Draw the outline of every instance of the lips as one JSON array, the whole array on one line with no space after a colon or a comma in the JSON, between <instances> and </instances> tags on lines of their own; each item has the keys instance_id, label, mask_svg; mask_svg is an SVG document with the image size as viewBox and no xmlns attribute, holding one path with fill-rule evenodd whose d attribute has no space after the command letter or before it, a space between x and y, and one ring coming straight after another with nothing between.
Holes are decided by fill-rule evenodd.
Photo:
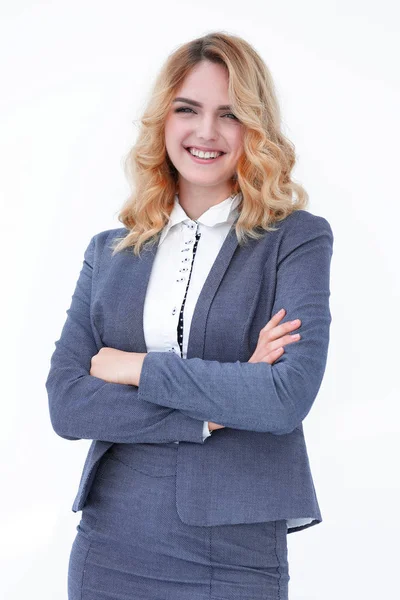
<instances>
[{"instance_id":1,"label":"lips","mask_svg":"<svg viewBox=\"0 0 400 600\"><path fill-rule=\"evenodd\" d=\"M189 149L190 148L186 148L187 152L190 158L190 160L200 165L205 165L203 166L214 164L218 162L222 159L225 154L226 153L222 153L217 156L218 157L212 158L201 158L197 156L192 154Z\"/></svg>"},{"instance_id":2,"label":"lips","mask_svg":"<svg viewBox=\"0 0 400 600\"><path fill-rule=\"evenodd\" d=\"M217 152L222 154L226 154L225 152L219 149L215 149L205 148L194 146L184 146L185 149L189 152L190 152L190 148L192 148L199 151L208 152Z\"/></svg>"}]
</instances>

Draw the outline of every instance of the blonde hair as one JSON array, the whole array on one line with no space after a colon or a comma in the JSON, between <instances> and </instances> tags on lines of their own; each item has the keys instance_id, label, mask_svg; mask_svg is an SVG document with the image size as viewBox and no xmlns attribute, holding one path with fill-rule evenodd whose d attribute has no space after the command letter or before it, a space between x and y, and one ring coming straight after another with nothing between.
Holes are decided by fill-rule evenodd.
<instances>
[{"instance_id":1,"label":"blonde hair","mask_svg":"<svg viewBox=\"0 0 400 600\"><path fill-rule=\"evenodd\" d=\"M114 253L131 246L137 256L146 242L155 243L173 208L179 174L167 155L164 134L164 124L177 90L193 67L204 60L226 66L229 77L229 97L233 113L244 126L243 151L236 168L236 178L232 180L232 194L242 193L235 229L239 244L245 243L246 235L256 240L264 235L263 231L256 232L257 228L268 231L274 230L271 224L284 218L295 210L304 209L308 203L308 195L301 185L291 180L291 173L296 161L294 145L281 133L281 119L280 110L271 73L261 58L251 45L240 37L220 32L213 32L182 45L170 55L159 73L152 90L149 102L140 121L141 125L137 140L126 156L124 164L125 174L132 184L132 192L119 212L118 219L129 231L126 236L113 239Z\"/></svg>"}]
</instances>

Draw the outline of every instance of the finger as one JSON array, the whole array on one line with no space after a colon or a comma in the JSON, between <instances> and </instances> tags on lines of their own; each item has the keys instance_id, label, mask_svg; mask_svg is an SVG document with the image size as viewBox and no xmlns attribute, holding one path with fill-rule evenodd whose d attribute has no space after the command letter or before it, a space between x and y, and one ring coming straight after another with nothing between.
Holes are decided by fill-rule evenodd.
<instances>
[{"instance_id":1,"label":"finger","mask_svg":"<svg viewBox=\"0 0 400 600\"><path fill-rule=\"evenodd\" d=\"M284 352L284 348L282 346L270 352L265 356L262 358L260 362L267 362L271 364L279 358Z\"/></svg>"},{"instance_id":2,"label":"finger","mask_svg":"<svg viewBox=\"0 0 400 600\"><path fill-rule=\"evenodd\" d=\"M275 347L285 346L285 345L294 343L301 339L301 335L298 333L293 333L295 334L290 334L286 335L279 339L272 342L272 346L275 350Z\"/></svg>"},{"instance_id":3,"label":"finger","mask_svg":"<svg viewBox=\"0 0 400 600\"><path fill-rule=\"evenodd\" d=\"M268 341L265 345L259 342L257 347L249 362L259 362L261 358L267 356L271 353L279 352L285 345L297 342L301 339L301 335L297 333L293 334L287 335L272 341Z\"/></svg>"},{"instance_id":4,"label":"finger","mask_svg":"<svg viewBox=\"0 0 400 600\"><path fill-rule=\"evenodd\" d=\"M280 347L273 350L268 351L268 353L263 352L259 348L253 355L248 362L251 363L266 362L272 364L284 351L284 347Z\"/></svg>"},{"instance_id":5,"label":"finger","mask_svg":"<svg viewBox=\"0 0 400 600\"><path fill-rule=\"evenodd\" d=\"M289 332L290 333L297 329L301 326L301 320L299 319L294 319L294 320L286 322L282 324L277 326L273 332L274 337L275 339L275 334L278 334L278 337L283 336Z\"/></svg>"},{"instance_id":6,"label":"finger","mask_svg":"<svg viewBox=\"0 0 400 600\"><path fill-rule=\"evenodd\" d=\"M282 324L274 326L270 328L263 328L260 333L263 332L264 334L268 332L268 336L269 340L276 340L282 337L289 332L293 331L301 326L301 319L294 319L296 320L286 322Z\"/></svg>"},{"instance_id":7,"label":"finger","mask_svg":"<svg viewBox=\"0 0 400 600\"><path fill-rule=\"evenodd\" d=\"M275 348L275 349L270 351L267 356L275 356L284 352L284 347L282 346L277 347L279 348Z\"/></svg>"},{"instance_id":8,"label":"finger","mask_svg":"<svg viewBox=\"0 0 400 600\"><path fill-rule=\"evenodd\" d=\"M286 312L284 308L283 308L271 317L270 321L263 327L261 331L267 331L277 326L277 325L281 319L285 316Z\"/></svg>"},{"instance_id":9,"label":"finger","mask_svg":"<svg viewBox=\"0 0 400 600\"><path fill-rule=\"evenodd\" d=\"M296 342L301 338L300 334L296 333L294 334L289 334L275 340L268 342L268 351L271 352L276 350L288 344L290 344Z\"/></svg>"}]
</instances>

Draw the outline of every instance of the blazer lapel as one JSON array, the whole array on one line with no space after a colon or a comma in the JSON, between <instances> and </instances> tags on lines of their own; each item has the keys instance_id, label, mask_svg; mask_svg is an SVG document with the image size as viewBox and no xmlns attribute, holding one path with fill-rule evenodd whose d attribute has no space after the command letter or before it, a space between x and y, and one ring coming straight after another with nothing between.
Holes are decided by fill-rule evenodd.
<instances>
[{"instance_id":1,"label":"blazer lapel","mask_svg":"<svg viewBox=\"0 0 400 600\"><path fill-rule=\"evenodd\" d=\"M238 242L235 230L236 219L227 235L208 275L199 296L195 307L190 329L187 352L187 358L194 358L192 357L204 358L204 353L205 335L207 318L210 307L214 297L228 267L236 249L238 246Z\"/></svg>"},{"instance_id":2,"label":"blazer lapel","mask_svg":"<svg viewBox=\"0 0 400 600\"><path fill-rule=\"evenodd\" d=\"M213 299L238 245L235 229L235 223L233 223L229 232L226 237L207 277L200 294L195 307L189 335L187 354L187 358L198 357L202 358L204 353L205 333L207 317ZM124 280L127 285L132 280L132 286L126 285L125 290L135 289L134 299L136 300L132 303L131 322L135 332L135 341L134 346L137 352L147 352L143 326L144 305L148 285L158 245L154 245L143 250L141 256L137 258L134 265L132 265L132 255L126 256L126 271Z\"/></svg>"},{"instance_id":3,"label":"blazer lapel","mask_svg":"<svg viewBox=\"0 0 400 600\"><path fill-rule=\"evenodd\" d=\"M130 264L130 271L134 279L133 283L135 291L135 300L132 309L132 322L135 332L135 342L134 346L137 352L146 353L147 349L144 334L143 324L144 304L148 285L153 264L156 255L158 244L155 244L150 247L144 249L140 257L136 258L137 262L134 267Z\"/></svg>"}]
</instances>

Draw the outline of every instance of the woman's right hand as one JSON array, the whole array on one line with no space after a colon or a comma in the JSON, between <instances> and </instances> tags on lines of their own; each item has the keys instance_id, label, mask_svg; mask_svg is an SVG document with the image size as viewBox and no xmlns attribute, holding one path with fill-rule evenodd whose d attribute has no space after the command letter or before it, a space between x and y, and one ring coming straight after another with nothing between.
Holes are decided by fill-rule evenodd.
<instances>
[{"instance_id":1,"label":"woman's right hand","mask_svg":"<svg viewBox=\"0 0 400 600\"><path fill-rule=\"evenodd\" d=\"M279 325L286 312L284 308L275 314L260 332L258 342L256 349L248 362L251 363L266 362L270 365L283 354L285 345L296 342L301 338L300 334L290 335L290 332L295 330L301 325L301 321L298 319ZM208 424L210 432L216 429L224 428L225 426L210 422Z\"/></svg>"}]
</instances>

